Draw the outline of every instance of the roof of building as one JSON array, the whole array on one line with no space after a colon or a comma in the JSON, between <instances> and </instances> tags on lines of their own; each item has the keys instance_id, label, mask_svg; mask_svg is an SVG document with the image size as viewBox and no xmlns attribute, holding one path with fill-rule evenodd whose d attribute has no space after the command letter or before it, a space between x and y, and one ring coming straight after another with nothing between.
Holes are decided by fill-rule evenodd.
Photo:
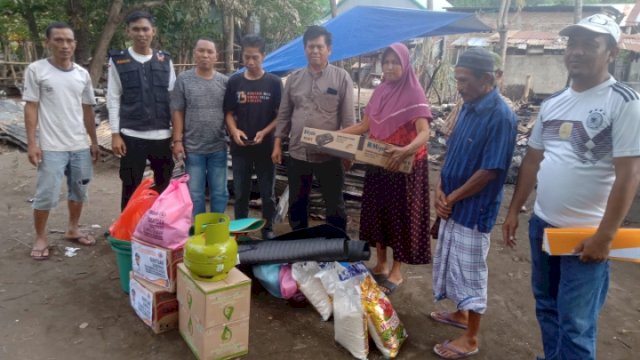
<instances>
[{"instance_id":1,"label":"roof of building","mask_svg":"<svg viewBox=\"0 0 640 360\"><path fill-rule=\"evenodd\" d=\"M619 42L620 49L640 53L640 34L625 34L623 33Z\"/></svg>"},{"instance_id":2,"label":"roof of building","mask_svg":"<svg viewBox=\"0 0 640 360\"><path fill-rule=\"evenodd\" d=\"M510 48L526 49L529 47L542 47L545 49L564 49L566 46L566 40L557 34L552 32L530 31L508 31L508 36L507 43ZM499 33L494 33L484 37L461 37L454 41L453 45L458 47L487 46L496 45L499 41Z\"/></svg>"},{"instance_id":3,"label":"roof of building","mask_svg":"<svg viewBox=\"0 0 640 360\"><path fill-rule=\"evenodd\" d=\"M620 16L624 14L623 12L625 7L633 4L585 4L582 11L587 10L591 12L606 12L616 16ZM540 5L536 6L526 6L522 8L522 11L529 12L573 12L575 8L573 5ZM499 12L499 7L459 7L453 6L446 9L447 11L464 12ZM517 8L511 7L509 12L515 12Z\"/></svg>"}]
</instances>

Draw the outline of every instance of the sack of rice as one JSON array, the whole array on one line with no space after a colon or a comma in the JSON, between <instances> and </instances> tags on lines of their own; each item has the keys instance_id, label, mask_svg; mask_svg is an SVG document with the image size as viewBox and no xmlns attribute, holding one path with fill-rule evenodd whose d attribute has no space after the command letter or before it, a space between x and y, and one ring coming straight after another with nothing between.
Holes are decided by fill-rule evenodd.
<instances>
[{"instance_id":1,"label":"sack of rice","mask_svg":"<svg viewBox=\"0 0 640 360\"><path fill-rule=\"evenodd\" d=\"M356 264L348 267L339 274L339 280L336 285L334 299L334 318L335 340L352 354L356 359L367 359L369 351L368 340L367 319L362 305L360 284L369 272L363 264Z\"/></svg>"},{"instance_id":2,"label":"sack of rice","mask_svg":"<svg viewBox=\"0 0 640 360\"><path fill-rule=\"evenodd\" d=\"M363 307L368 319L368 330L377 347L386 358L395 358L398 354L400 348L402 344L407 338L407 334L405 329L397 314L387 296L378 286L372 278L368 275L363 281L360 286L361 290Z\"/></svg>"},{"instance_id":3,"label":"sack of rice","mask_svg":"<svg viewBox=\"0 0 640 360\"><path fill-rule=\"evenodd\" d=\"M326 321L331 317L333 310L333 304L331 299L325 290L321 282L315 275L320 271L319 263L311 261L312 262L300 262L292 264L292 276L298 284L298 288L321 316L322 320Z\"/></svg>"}]
</instances>

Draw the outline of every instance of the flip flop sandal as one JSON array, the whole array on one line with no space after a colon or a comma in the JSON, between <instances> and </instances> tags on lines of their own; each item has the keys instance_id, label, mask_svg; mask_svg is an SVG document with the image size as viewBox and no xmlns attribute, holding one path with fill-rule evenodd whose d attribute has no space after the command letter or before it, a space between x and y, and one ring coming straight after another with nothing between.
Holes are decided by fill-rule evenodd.
<instances>
[{"instance_id":1,"label":"flip flop sandal","mask_svg":"<svg viewBox=\"0 0 640 360\"><path fill-rule=\"evenodd\" d=\"M447 312L431 312L430 315L431 319L437 322L444 324L453 326L462 329L466 330L467 329L467 325L451 319L448 317L449 313Z\"/></svg>"},{"instance_id":2,"label":"flip flop sandal","mask_svg":"<svg viewBox=\"0 0 640 360\"><path fill-rule=\"evenodd\" d=\"M32 248L31 255L30 255L32 259L37 261L48 260L50 255L49 252L49 248L47 247L41 249L37 249L38 248ZM40 255L34 255L34 253L38 254ZM46 251L46 256L45 254Z\"/></svg>"},{"instance_id":3,"label":"flip flop sandal","mask_svg":"<svg viewBox=\"0 0 640 360\"><path fill-rule=\"evenodd\" d=\"M379 283L379 286L383 292L387 295L390 295L395 292L395 291L401 283L400 284L396 284L387 279L386 279Z\"/></svg>"},{"instance_id":4,"label":"flip flop sandal","mask_svg":"<svg viewBox=\"0 0 640 360\"><path fill-rule=\"evenodd\" d=\"M375 273L374 274L373 269L367 268L368 271L376 282L377 283L379 284L386 280L388 276L388 274L380 273Z\"/></svg>"},{"instance_id":5,"label":"flip flop sandal","mask_svg":"<svg viewBox=\"0 0 640 360\"><path fill-rule=\"evenodd\" d=\"M435 354L444 359L453 360L466 358L475 355L479 353L479 348L476 348L475 350L467 352L461 351L450 346L450 342L451 341L447 340L439 345L441 346L435 345L433 349ZM444 355L443 349L454 354L455 355Z\"/></svg>"},{"instance_id":6,"label":"flip flop sandal","mask_svg":"<svg viewBox=\"0 0 640 360\"><path fill-rule=\"evenodd\" d=\"M76 243L80 245L87 246L92 246L96 244L96 240L95 237L90 234L82 234L81 236L77 237L64 237L64 241L65 240ZM81 241L81 239L83 239L86 241Z\"/></svg>"}]
</instances>

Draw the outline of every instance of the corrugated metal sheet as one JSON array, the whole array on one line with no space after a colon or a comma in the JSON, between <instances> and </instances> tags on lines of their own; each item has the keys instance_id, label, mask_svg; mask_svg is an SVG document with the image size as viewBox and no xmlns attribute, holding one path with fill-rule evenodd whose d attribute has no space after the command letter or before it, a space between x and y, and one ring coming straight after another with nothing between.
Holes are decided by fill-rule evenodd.
<instances>
[{"instance_id":1,"label":"corrugated metal sheet","mask_svg":"<svg viewBox=\"0 0 640 360\"><path fill-rule=\"evenodd\" d=\"M619 47L624 50L632 51L633 52L640 53L640 34L622 34L621 39L619 43Z\"/></svg>"},{"instance_id":2,"label":"corrugated metal sheet","mask_svg":"<svg viewBox=\"0 0 640 360\"><path fill-rule=\"evenodd\" d=\"M486 47L490 45L488 38L476 37L461 37L457 39L451 44L456 47Z\"/></svg>"},{"instance_id":3,"label":"corrugated metal sheet","mask_svg":"<svg viewBox=\"0 0 640 360\"><path fill-rule=\"evenodd\" d=\"M566 46L566 40L562 37L555 33L535 31L509 31L507 42L509 47L525 50L529 47L541 47L545 49L564 49ZM499 41L499 35L497 32L486 37L480 37L468 38L462 37L453 42L454 46L462 47L469 46L487 46L497 44Z\"/></svg>"}]
</instances>

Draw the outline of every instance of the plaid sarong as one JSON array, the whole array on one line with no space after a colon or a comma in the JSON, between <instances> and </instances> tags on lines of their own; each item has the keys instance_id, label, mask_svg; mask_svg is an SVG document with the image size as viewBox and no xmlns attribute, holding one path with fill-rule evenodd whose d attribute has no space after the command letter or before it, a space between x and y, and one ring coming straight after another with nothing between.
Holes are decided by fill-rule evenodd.
<instances>
[{"instance_id":1,"label":"plaid sarong","mask_svg":"<svg viewBox=\"0 0 640 360\"><path fill-rule=\"evenodd\" d=\"M433 292L436 301L448 298L456 304L458 310L469 310L481 314L485 312L487 304L488 267L486 261L490 245L490 233L484 233L463 226L450 219L446 220L442 219L440 226L436 249L433 259Z\"/></svg>"}]
</instances>

